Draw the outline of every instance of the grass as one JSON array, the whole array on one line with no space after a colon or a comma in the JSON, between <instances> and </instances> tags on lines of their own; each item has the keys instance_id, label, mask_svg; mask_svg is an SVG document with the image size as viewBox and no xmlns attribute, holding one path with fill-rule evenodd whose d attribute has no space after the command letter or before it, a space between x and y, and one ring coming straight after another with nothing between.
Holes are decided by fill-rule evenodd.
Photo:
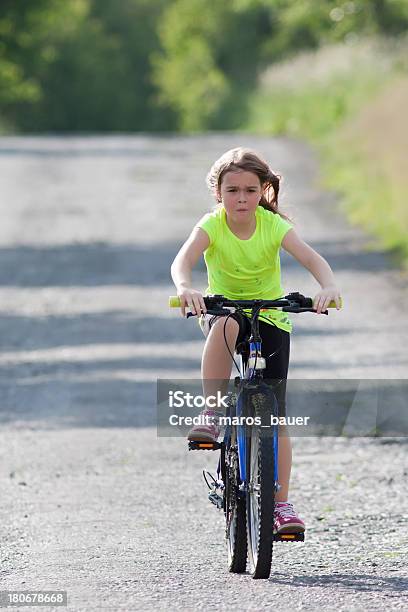
<instances>
[{"instance_id":1,"label":"grass","mask_svg":"<svg viewBox=\"0 0 408 612\"><path fill-rule=\"evenodd\" d=\"M351 222L360 225L374 237L373 245L394 252L401 264L408 268L408 208L405 203L408 193L408 174L405 161L408 142L408 118L405 110L408 106L408 91L407 38L397 41L377 40L365 41L352 45L339 44L301 55L283 63L272 66L262 76L258 87L250 101L247 130L257 133L292 136L308 140L321 153L324 182L340 194L342 205Z\"/></svg>"},{"instance_id":2,"label":"grass","mask_svg":"<svg viewBox=\"0 0 408 612\"><path fill-rule=\"evenodd\" d=\"M351 221L367 230L381 247L394 253L398 262L408 269L408 208L406 202L408 194L408 173L404 170L405 154L400 142L405 141L408 145L408 120L401 121L403 109L408 107L408 78L404 77L388 85L384 92L369 104L352 120L346 123L341 134L336 134L322 147L323 169L326 185L342 194L344 208ZM406 89L406 96L399 107L396 94L402 88ZM394 110L386 108L391 101Z\"/></svg>"}]
</instances>

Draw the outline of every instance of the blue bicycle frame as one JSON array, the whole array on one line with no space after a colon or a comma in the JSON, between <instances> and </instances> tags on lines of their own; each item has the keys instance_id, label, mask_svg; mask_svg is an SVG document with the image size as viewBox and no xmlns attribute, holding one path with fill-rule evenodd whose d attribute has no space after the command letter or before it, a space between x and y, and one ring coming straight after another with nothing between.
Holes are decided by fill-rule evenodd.
<instances>
[{"instance_id":1,"label":"blue bicycle frame","mask_svg":"<svg viewBox=\"0 0 408 612\"><path fill-rule=\"evenodd\" d=\"M245 434L245 425L239 424L237 427L237 438L239 465L241 485L239 488L241 493L246 492L248 483L247 480L247 467L246 462L247 440ZM278 425L271 425L273 432L272 441L274 449L274 474L275 490L277 491L279 487L278 480ZM244 368L242 357L240 355L240 377L241 381L248 382L255 379L257 369L253 367L249 367ZM250 357L260 358L261 354L261 342L250 342ZM243 417L243 393L241 388L238 394L236 405L236 415L231 416ZM225 430L224 442L227 447L231 433L230 425Z\"/></svg>"}]
</instances>

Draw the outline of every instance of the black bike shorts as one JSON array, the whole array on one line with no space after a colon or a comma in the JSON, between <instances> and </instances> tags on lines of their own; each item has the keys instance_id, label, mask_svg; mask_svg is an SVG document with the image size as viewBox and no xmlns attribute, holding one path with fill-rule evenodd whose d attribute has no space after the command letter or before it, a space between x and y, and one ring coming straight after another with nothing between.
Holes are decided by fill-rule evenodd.
<instances>
[{"instance_id":1,"label":"black bike shorts","mask_svg":"<svg viewBox=\"0 0 408 612\"><path fill-rule=\"evenodd\" d=\"M259 319L259 330L262 341L261 355L266 359L266 368L263 372L264 380L273 386L275 394L277 398L279 411L279 416L286 416L286 383L289 365L290 349L290 333L275 326L269 323L266 323ZM235 312L229 315L239 323L239 331L236 343L235 349L240 349L239 345L250 335L250 320L239 312ZM217 318L226 318L206 314L200 316L199 321L200 326L205 336L207 336L213 324Z\"/></svg>"}]
</instances>

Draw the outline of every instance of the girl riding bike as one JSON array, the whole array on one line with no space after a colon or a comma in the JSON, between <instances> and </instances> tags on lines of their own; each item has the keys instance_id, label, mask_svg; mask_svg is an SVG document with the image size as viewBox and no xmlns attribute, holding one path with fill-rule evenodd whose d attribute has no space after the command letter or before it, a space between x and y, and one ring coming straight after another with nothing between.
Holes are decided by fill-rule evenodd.
<instances>
[{"instance_id":1,"label":"girl riding bike","mask_svg":"<svg viewBox=\"0 0 408 612\"><path fill-rule=\"evenodd\" d=\"M187 309L200 316L200 325L206 338L201 367L204 396L216 395L218 391L225 393L232 369L232 353L248 332L249 319L237 312L226 318L207 315L202 293L191 286L191 271L203 253L209 278L206 294L221 294L232 300L253 299L275 300L284 295L281 281L279 252L282 247L310 271L321 287L313 302L314 307L320 315L334 299L337 309L341 308L340 295L332 271L326 260L300 238L286 216L278 210L280 178L258 154L248 149L238 148L226 152L213 165L207 177L207 185L217 201L216 210L201 217L177 255L171 267L171 272L181 304L181 312L184 317ZM289 365L291 322L285 312L268 310L259 319L259 329L262 340L262 355L266 360L265 378L274 382L274 391L278 402L279 416L285 416L286 379ZM306 528L288 499L289 484L292 460L291 442L286 428L279 426L279 478L280 488L276 495L274 533L302 532ZM217 440L220 430L213 418L212 423L194 426L188 433L189 440ZM216 413L207 408L203 414L211 418Z\"/></svg>"}]
</instances>

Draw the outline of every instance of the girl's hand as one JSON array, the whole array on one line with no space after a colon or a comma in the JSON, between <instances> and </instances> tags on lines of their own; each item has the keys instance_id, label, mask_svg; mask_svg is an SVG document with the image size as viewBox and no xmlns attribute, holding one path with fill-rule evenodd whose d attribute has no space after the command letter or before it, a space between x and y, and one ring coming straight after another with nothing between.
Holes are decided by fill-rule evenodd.
<instances>
[{"instance_id":1,"label":"girl's hand","mask_svg":"<svg viewBox=\"0 0 408 612\"><path fill-rule=\"evenodd\" d=\"M186 307L188 307L191 312L198 315L202 313L205 314L206 312L206 307L201 292L191 288L182 288L178 290L178 296L181 301L181 312L183 317L187 316L186 315Z\"/></svg>"},{"instance_id":2,"label":"girl's hand","mask_svg":"<svg viewBox=\"0 0 408 612\"><path fill-rule=\"evenodd\" d=\"M313 302L313 306L319 315L320 314L327 309L328 306L331 301L335 301L337 310L341 309L340 295L340 291L335 285L331 285L324 288L315 295Z\"/></svg>"}]
</instances>

